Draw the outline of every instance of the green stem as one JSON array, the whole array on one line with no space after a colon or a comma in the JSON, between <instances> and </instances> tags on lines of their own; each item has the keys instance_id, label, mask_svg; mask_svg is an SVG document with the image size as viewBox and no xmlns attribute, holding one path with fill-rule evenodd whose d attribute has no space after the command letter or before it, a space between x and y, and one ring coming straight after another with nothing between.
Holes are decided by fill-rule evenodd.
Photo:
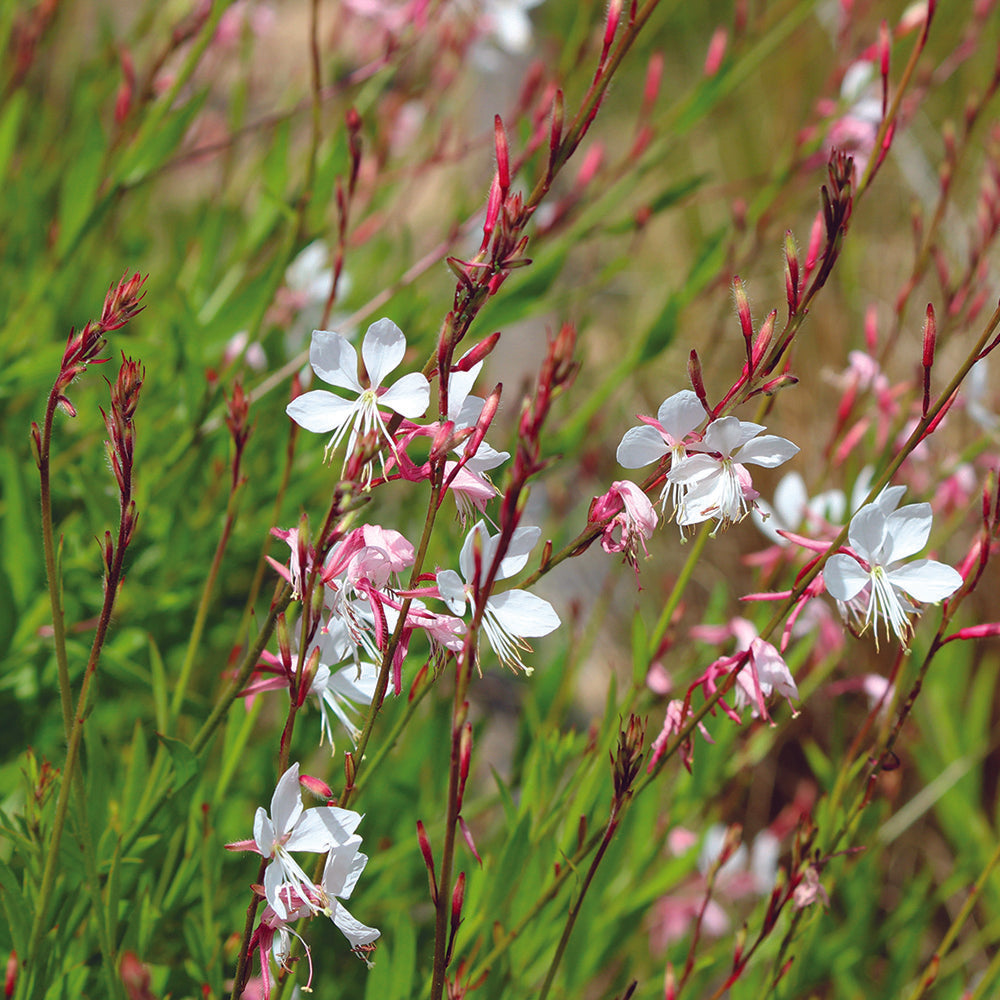
<instances>
[{"instance_id":1,"label":"green stem","mask_svg":"<svg viewBox=\"0 0 1000 1000\"><path fill-rule=\"evenodd\" d=\"M620 822L618 805L616 802L599 847L589 866L580 888L577 898L570 910L554 955L539 993L539 1000L546 1000L569 941L570 936L577 920L585 898L598 868L610 844L612 838Z\"/></svg>"},{"instance_id":2,"label":"green stem","mask_svg":"<svg viewBox=\"0 0 1000 1000\"><path fill-rule=\"evenodd\" d=\"M240 484L234 483L228 499L224 526L218 542L202 592L185 655L175 687L170 710L171 723L176 723L183 704L195 658L202 637L218 575L229 539L236 520Z\"/></svg>"},{"instance_id":3,"label":"green stem","mask_svg":"<svg viewBox=\"0 0 1000 1000\"><path fill-rule=\"evenodd\" d=\"M58 672L58 681L65 737L68 741L72 727L72 694L66 647L65 617L62 603L61 582L59 577L55 549L51 500L50 457L52 426L56 405L56 395L54 389L48 398L40 441L38 460L42 535L48 590L52 612L53 640Z\"/></svg>"}]
</instances>

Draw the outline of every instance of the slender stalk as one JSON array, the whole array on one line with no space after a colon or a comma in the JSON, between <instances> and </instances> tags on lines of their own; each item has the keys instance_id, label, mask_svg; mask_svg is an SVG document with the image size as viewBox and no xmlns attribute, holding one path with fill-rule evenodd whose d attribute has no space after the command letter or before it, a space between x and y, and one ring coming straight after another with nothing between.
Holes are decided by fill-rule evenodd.
<instances>
[{"instance_id":1,"label":"slender stalk","mask_svg":"<svg viewBox=\"0 0 1000 1000\"><path fill-rule=\"evenodd\" d=\"M1000 862L1000 843L999 841L990 858L980 874L959 911L953 920L939 946L920 979L908 996L906 1000L919 1000L936 980L941 957L948 952L962 927L969 917L980 896L987 881Z\"/></svg>"},{"instance_id":2,"label":"slender stalk","mask_svg":"<svg viewBox=\"0 0 1000 1000\"><path fill-rule=\"evenodd\" d=\"M218 575L231 534L236 521L239 496L241 492L240 484L234 482L228 499L224 523L203 588L185 655L175 686L170 711L171 722L176 723L182 707L192 671L207 619Z\"/></svg>"},{"instance_id":3,"label":"slender stalk","mask_svg":"<svg viewBox=\"0 0 1000 1000\"><path fill-rule=\"evenodd\" d=\"M62 590L59 576L55 549L51 497L50 466L51 441L53 420L57 404L57 396L54 390L49 395L44 418L37 461L40 479L41 521L45 567L52 615L53 639L58 672L58 682L65 737L68 741L72 727L72 693L66 647L65 617L62 602Z\"/></svg>"},{"instance_id":4,"label":"slender stalk","mask_svg":"<svg viewBox=\"0 0 1000 1000\"><path fill-rule=\"evenodd\" d=\"M32 925L27 952L24 962L26 968L31 969L38 954L38 948L52 898L63 832L68 812L70 794L73 789L84 724L88 714L91 688L99 659L109 627L120 580L132 517L130 490L123 490L121 500L121 514L117 542L113 560L105 579L104 600L90 654L83 678L75 714L72 719L62 777L41 884L36 895L38 905Z\"/></svg>"},{"instance_id":5,"label":"slender stalk","mask_svg":"<svg viewBox=\"0 0 1000 1000\"><path fill-rule=\"evenodd\" d=\"M582 882L577 898L571 908L544 981L538 995L538 1000L546 1000L567 946L587 893L599 866L609 846L620 821L619 810L616 803L597 851L590 864Z\"/></svg>"}]
</instances>

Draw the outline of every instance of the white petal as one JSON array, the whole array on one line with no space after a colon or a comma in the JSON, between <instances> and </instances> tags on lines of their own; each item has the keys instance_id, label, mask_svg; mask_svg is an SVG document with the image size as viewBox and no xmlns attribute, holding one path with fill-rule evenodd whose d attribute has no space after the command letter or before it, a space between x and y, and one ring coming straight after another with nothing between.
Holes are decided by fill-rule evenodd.
<instances>
[{"instance_id":1,"label":"white petal","mask_svg":"<svg viewBox=\"0 0 1000 1000\"><path fill-rule=\"evenodd\" d=\"M331 675L328 682L328 687L354 702L370 704L376 687L379 670L374 664L364 662L357 666L352 664Z\"/></svg>"},{"instance_id":2,"label":"white petal","mask_svg":"<svg viewBox=\"0 0 1000 1000\"><path fill-rule=\"evenodd\" d=\"M342 932L351 944L352 948L356 948L361 945L370 944L380 936L380 931L362 924L354 918L342 904L338 904L332 918L334 923Z\"/></svg>"},{"instance_id":3,"label":"white petal","mask_svg":"<svg viewBox=\"0 0 1000 1000\"><path fill-rule=\"evenodd\" d=\"M687 455L682 462L674 462L667 477L669 482L682 484L689 487L709 477L716 477L720 475L722 467L719 461L711 456L700 454Z\"/></svg>"},{"instance_id":4,"label":"white petal","mask_svg":"<svg viewBox=\"0 0 1000 1000\"><path fill-rule=\"evenodd\" d=\"M675 443L679 443L705 420L707 415L696 394L691 390L682 390L665 400L660 406L657 418L659 423Z\"/></svg>"},{"instance_id":5,"label":"white petal","mask_svg":"<svg viewBox=\"0 0 1000 1000\"><path fill-rule=\"evenodd\" d=\"M479 362L468 371L453 370L449 373L448 382L448 417L455 422L457 427L469 426L474 423L483 405L483 400L469 396L483 364Z\"/></svg>"},{"instance_id":6,"label":"white petal","mask_svg":"<svg viewBox=\"0 0 1000 1000\"><path fill-rule=\"evenodd\" d=\"M826 588L833 597L842 601L849 601L859 593L870 580L870 575L853 557L839 552L828 559L823 570L823 577Z\"/></svg>"},{"instance_id":7,"label":"white petal","mask_svg":"<svg viewBox=\"0 0 1000 1000\"><path fill-rule=\"evenodd\" d=\"M350 842L330 852L325 863L322 880L322 884L328 894L345 899L349 898L368 861L367 855L357 852L361 842L361 837L353 837Z\"/></svg>"},{"instance_id":8,"label":"white petal","mask_svg":"<svg viewBox=\"0 0 1000 1000\"><path fill-rule=\"evenodd\" d=\"M479 539L478 544L481 550L483 563L488 565L492 560L492 551L488 551L489 547L489 533L484 521L478 521L467 535L459 556L459 565L462 576L468 583L474 583L476 574L475 569L474 549L477 535Z\"/></svg>"},{"instance_id":9,"label":"white petal","mask_svg":"<svg viewBox=\"0 0 1000 1000\"><path fill-rule=\"evenodd\" d=\"M658 431L647 425L630 428L623 437L617 449L616 458L619 464L626 468L635 469L658 461L669 451L669 446Z\"/></svg>"},{"instance_id":10,"label":"white petal","mask_svg":"<svg viewBox=\"0 0 1000 1000\"><path fill-rule=\"evenodd\" d=\"M798 472L790 472L784 476L775 489L773 511L762 502L757 503L762 510L767 508L775 519L778 527L789 530L797 530L801 525L809 499L804 480ZM771 534L766 527L764 532ZM743 457L741 452L741 462Z\"/></svg>"},{"instance_id":11,"label":"white petal","mask_svg":"<svg viewBox=\"0 0 1000 1000\"><path fill-rule=\"evenodd\" d=\"M932 509L929 503L920 503L906 506L892 512L885 520L886 540L886 565L915 554L926 546L932 526Z\"/></svg>"},{"instance_id":12,"label":"white petal","mask_svg":"<svg viewBox=\"0 0 1000 1000\"><path fill-rule=\"evenodd\" d=\"M357 376L357 354L353 346L340 333L318 330L313 332L310 350L310 362L317 376L327 383L359 393L363 390Z\"/></svg>"},{"instance_id":13,"label":"white petal","mask_svg":"<svg viewBox=\"0 0 1000 1000\"><path fill-rule=\"evenodd\" d=\"M356 408L356 401L348 400L324 390L312 390L297 397L286 406L287 415L306 430L315 433L327 433L337 430L350 419Z\"/></svg>"},{"instance_id":14,"label":"white petal","mask_svg":"<svg viewBox=\"0 0 1000 1000\"><path fill-rule=\"evenodd\" d=\"M362 347L362 355L372 388L380 387L385 376L400 364L405 353L406 339L399 327L389 319L384 318L370 325L364 337Z\"/></svg>"},{"instance_id":15,"label":"white petal","mask_svg":"<svg viewBox=\"0 0 1000 1000\"><path fill-rule=\"evenodd\" d=\"M739 420L731 415L717 419L709 424L704 435L703 446L706 451L718 452L726 457L731 456L734 450L744 445L759 433L765 429L764 425Z\"/></svg>"},{"instance_id":16,"label":"white petal","mask_svg":"<svg viewBox=\"0 0 1000 1000\"><path fill-rule=\"evenodd\" d=\"M533 526L526 526L515 529L511 537L507 552L501 562L496 576L497 580L509 578L519 572L526 565L531 551L537 543L541 535L541 527ZM487 563L484 570L489 568Z\"/></svg>"},{"instance_id":17,"label":"white petal","mask_svg":"<svg viewBox=\"0 0 1000 1000\"><path fill-rule=\"evenodd\" d=\"M287 919L289 915L287 908L281 899L280 889L284 882L284 869L280 862L276 860L270 863L265 871L263 884L267 901L277 914L283 919Z\"/></svg>"},{"instance_id":18,"label":"white petal","mask_svg":"<svg viewBox=\"0 0 1000 1000\"><path fill-rule=\"evenodd\" d=\"M799 447L790 441L781 437L773 435L765 435L750 441L741 448L737 457L741 464L751 463L767 468L773 468L784 463L800 451Z\"/></svg>"},{"instance_id":19,"label":"white petal","mask_svg":"<svg viewBox=\"0 0 1000 1000\"><path fill-rule=\"evenodd\" d=\"M394 385L378 398L379 405L385 406L404 416L412 419L421 416L428 407L430 395L430 386L425 376L420 373L409 373L400 378Z\"/></svg>"},{"instance_id":20,"label":"white petal","mask_svg":"<svg viewBox=\"0 0 1000 1000\"><path fill-rule=\"evenodd\" d=\"M863 558L872 563L879 563L883 542L886 538L886 515L877 503L873 503L861 507L851 520L849 528L849 539L851 547Z\"/></svg>"},{"instance_id":21,"label":"white petal","mask_svg":"<svg viewBox=\"0 0 1000 1000\"><path fill-rule=\"evenodd\" d=\"M523 590L512 590L492 596L486 604L504 630L515 636L534 637L546 635L558 628L561 622L551 604L543 599Z\"/></svg>"},{"instance_id":22,"label":"white petal","mask_svg":"<svg viewBox=\"0 0 1000 1000\"><path fill-rule=\"evenodd\" d=\"M437 581L438 589L442 599L456 616L464 614L466 606L466 595L462 580L455 571L447 569L438 572Z\"/></svg>"},{"instance_id":23,"label":"white petal","mask_svg":"<svg viewBox=\"0 0 1000 1000\"><path fill-rule=\"evenodd\" d=\"M271 818L279 837L283 835L293 828L301 815L303 808L299 786L299 764L296 762L287 769L280 779L273 794L271 804Z\"/></svg>"},{"instance_id":24,"label":"white petal","mask_svg":"<svg viewBox=\"0 0 1000 1000\"><path fill-rule=\"evenodd\" d=\"M938 561L921 559L887 573L889 581L917 600L926 603L935 603L953 594L962 584L962 577L955 569Z\"/></svg>"},{"instance_id":25,"label":"white petal","mask_svg":"<svg viewBox=\"0 0 1000 1000\"><path fill-rule=\"evenodd\" d=\"M255 814L254 831L254 839L263 857L270 857L273 851L275 836L274 827L269 818L266 811L263 807L258 807Z\"/></svg>"}]
</instances>

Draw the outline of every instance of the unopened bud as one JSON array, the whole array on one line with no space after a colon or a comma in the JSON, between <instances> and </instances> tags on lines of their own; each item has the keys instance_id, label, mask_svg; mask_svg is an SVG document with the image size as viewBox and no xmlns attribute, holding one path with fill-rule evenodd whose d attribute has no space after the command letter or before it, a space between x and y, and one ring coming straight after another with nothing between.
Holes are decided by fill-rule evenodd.
<instances>
[{"instance_id":1,"label":"unopened bud","mask_svg":"<svg viewBox=\"0 0 1000 1000\"><path fill-rule=\"evenodd\" d=\"M689 379L693 389L706 411L710 412L710 408L708 404L707 395L703 379L701 364L696 350L692 349L689 355L687 370Z\"/></svg>"},{"instance_id":2,"label":"unopened bud","mask_svg":"<svg viewBox=\"0 0 1000 1000\"><path fill-rule=\"evenodd\" d=\"M496 331L475 345L457 362L452 367L452 371L469 372L476 365L485 359L495 348L501 336L500 331Z\"/></svg>"},{"instance_id":3,"label":"unopened bud","mask_svg":"<svg viewBox=\"0 0 1000 1000\"><path fill-rule=\"evenodd\" d=\"M554 160L560 148L564 115L564 97L561 89L557 89L553 99L549 145L549 171L551 171Z\"/></svg>"},{"instance_id":4,"label":"unopened bud","mask_svg":"<svg viewBox=\"0 0 1000 1000\"><path fill-rule=\"evenodd\" d=\"M792 231L786 231L784 244L785 262L786 296L788 305L789 315L793 315L797 312L799 301L799 270L798 249Z\"/></svg>"},{"instance_id":5,"label":"unopened bud","mask_svg":"<svg viewBox=\"0 0 1000 1000\"><path fill-rule=\"evenodd\" d=\"M495 146L497 162L497 177L501 194L505 198L510 186L510 170L508 141L500 115L495 115L494 128Z\"/></svg>"},{"instance_id":6,"label":"unopened bud","mask_svg":"<svg viewBox=\"0 0 1000 1000\"><path fill-rule=\"evenodd\" d=\"M716 29L711 38L703 67L703 73L705 77L712 77L716 75L721 67L728 44L728 33L725 27L720 26Z\"/></svg>"},{"instance_id":7,"label":"unopened bud","mask_svg":"<svg viewBox=\"0 0 1000 1000\"><path fill-rule=\"evenodd\" d=\"M432 849L424 825L421 820L416 820L418 843L428 874L432 901L436 905L438 897L438 891Z\"/></svg>"},{"instance_id":8,"label":"unopened bud","mask_svg":"<svg viewBox=\"0 0 1000 1000\"><path fill-rule=\"evenodd\" d=\"M325 801L329 801L334 797L333 792L329 785L321 779L312 775L300 774L299 779L299 785L316 797Z\"/></svg>"}]
</instances>

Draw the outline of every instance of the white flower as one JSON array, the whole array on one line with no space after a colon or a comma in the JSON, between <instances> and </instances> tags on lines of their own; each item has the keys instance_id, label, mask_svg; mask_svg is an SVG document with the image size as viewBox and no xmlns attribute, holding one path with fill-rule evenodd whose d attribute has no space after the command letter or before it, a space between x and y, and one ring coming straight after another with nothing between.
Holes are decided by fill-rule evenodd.
<instances>
[{"instance_id":1,"label":"white flower","mask_svg":"<svg viewBox=\"0 0 1000 1000\"><path fill-rule=\"evenodd\" d=\"M790 472L782 478L775 489L772 506L759 499L750 513L761 532L779 545L789 545L788 539L780 535L778 531L797 532L804 527L808 531L815 531L826 524L833 525L841 523L846 503L844 493L835 489L825 491L810 499L803 477L797 472Z\"/></svg>"},{"instance_id":2,"label":"white flower","mask_svg":"<svg viewBox=\"0 0 1000 1000\"><path fill-rule=\"evenodd\" d=\"M623 437L617 449L617 461L625 468L639 468L658 461L668 454L671 456L671 470L679 469L687 453L687 439L704 420L706 413L696 394L690 390L682 390L665 400L659 408L656 421L646 418L649 422L641 426L630 428ZM681 505L685 491L684 485L673 483L668 479L663 488L660 499L663 511L669 496L675 509Z\"/></svg>"},{"instance_id":3,"label":"white flower","mask_svg":"<svg viewBox=\"0 0 1000 1000\"><path fill-rule=\"evenodd\" d=\"M512 589L489 597L486 601L482 627L491 646L502 663L531 672L523 663L518 650L531 650L523 638L545 636L559 626L561 621L549 602L524 590ZM481 574L485 578L496 556L500 535L490 536L484 522L480 520L468 534L458 559L462 576L452 570L440 570L437 575L438 593L455 615L463 615L468 600L474 600L479 584L477 577L474 551L477 537L481 555ZM530 552L540 537L542 531L537 527L515 528L505 556L500 563L494 579L501 580L518 573L526 563Z\"/></svg>"},{"instance_id":4,"label":"white flower","mask_svg":"<svg viewBox=\"0 0 1000 1000\"><path fill-rule=\"evenodd\" d=\"M325 664L320 662L310 688L310 693L318 697L321 717L321 746L325 737L333 748L332 726L327 710L331 711L347 729L353 744L357 742L359 730L351 712L360 704L371 705L380 669L376 665L361 661L358 665L352 664L335 671Z\"/></svg>"},{"instance_id":5,"label":"white flower","mask_svg":"<svg viewBox=\"0 0 1000 1000\"><path fill-rule=\"evenodd\" d=\"M318 377L329 384L356 393L356 399L348 399L324 390L314 390L301 395L286 406L286 413L305 429L315 433L335 432L326 449L327 458L348 432L347 455L352 454L358 437L377 429L390 447L396 449L378 407L384 406L408 418L418 417L427 409L430 393L429 383L422 373L406 374L392 386L380 393L383 379L400 364L405 353L406 341L403 332L389 319L381 319L368 328L362 344L362 355L370 381L370 389L363 388L357 376L357 354L353 346L339 333L314 330L310 352L310 363Z\"/></svg>"},{"instance_id":6,"label":"white flower","mask_svg":"<svg viewBox=\"0 0 1000 1000\"><path fill-rule=\"evenodd\" d=\"M680 465L671 468L667 481L680 485L685 491L677 512L677 523L684 526L715 518L720 528L745 518L758 494L754 489L746 464L754 464L769 468L781 465L799 451L798 447L786 439L772 435L758 436L765 426L728 416L714 421L707 426L700 448L709 454L688 455Z\"/></svg>"},{"instance_id":7,"label":"white flower","mask_svg":"<svg viewBox=\"0 0 1000 1000\"><path fill-rule=\"evenodd\" d=\"M951 567L933 560L921 559L901 566L900 561L926 547L932 524L931 505L925 502L894 509L899 497L890 493L890 500L864 505L852 518L849 528L849 539L854 555L839 553L828 558L823 574L826 588L841 605L842 615L862 621L862 632L872 624L877 643L879 615L884 619L886 636L891 631L905 646L912 628L907 615L918 610L906 597L922 602L937 602L953 594L963 582L960 574Z\"/></svg>"},{"instance_id":8,"label":"white flower","mask_svg":"<svg viewBox=\"0 0 1000 1000\"><path fill-rule=\"evenodd\" d=\"M350 843L362 816L356 812L329 806L304 809L299 790L299 766L296 762L281 777L272 796L270 816L263 807L259 807L255 816L253 840L227 845L230 849L255 851L271 861L264 874L265 897L268 903L279 917L287 920L296 906L305 904L315 913L329 913L329 907L322 902L323 896L290 853L296 851L323 854Z\"/></svg>"},{"instance_id":9,"label":"white flower","mask_svg":"<svg viewBox=\"0 0 1000 1000\"><path fill-rule=\"evenodd\" d=\"M355 949L370 944L380 936L380 932L359 922L336 897L343 899L349 898L368 861L368 857L357 850L363 839L354 834L344 843L332 849L328 855L321 880L318 887L327 904L331 918Z\"/></svg>"}]
</instances>

